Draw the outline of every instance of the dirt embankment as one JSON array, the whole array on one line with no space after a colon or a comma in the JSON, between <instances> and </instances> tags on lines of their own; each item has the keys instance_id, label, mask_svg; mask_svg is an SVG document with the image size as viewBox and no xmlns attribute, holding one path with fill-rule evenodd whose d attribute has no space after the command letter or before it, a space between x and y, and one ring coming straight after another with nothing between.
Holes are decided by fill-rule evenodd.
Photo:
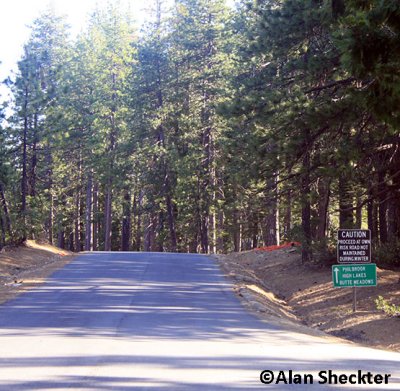
<instances>
[{"instance_id":1,"label":"dirt embankment","mask_svg":"<svg viewBox=\"0 0 400 391\"><path fill-rule=\"evenodd\" d=\"M400 287L399 272L388 270L378 269L378 287L357 288L357 310L354 314L352 310L353 300L353 292L351 288L333 288L330 266L302 265L298 251L294 248L271 251L250 251L218 256L222 268L228 276L232 278L235 284L235 291L243 298L245 303L263 317L276 317L282 320L304 325L329 334L362 344L385 349L400 351L400 319L386 316L382 311L376 309L375 299L380 295L394 304L400 305Z\"/></svg>"},{"instance_id":2,"label":"dirt embankment","mask_svg":"<svg viewBox=\"0 0 400 391\"><path fill-rule=\"evenodd\" d=\"M56 270L71 261L73 257L72 253L44 243L38 243L34 241L27 241L24 246L12 247L5 247L0 252L0 304L41 283Z\"/></svg>"}]
</instances>

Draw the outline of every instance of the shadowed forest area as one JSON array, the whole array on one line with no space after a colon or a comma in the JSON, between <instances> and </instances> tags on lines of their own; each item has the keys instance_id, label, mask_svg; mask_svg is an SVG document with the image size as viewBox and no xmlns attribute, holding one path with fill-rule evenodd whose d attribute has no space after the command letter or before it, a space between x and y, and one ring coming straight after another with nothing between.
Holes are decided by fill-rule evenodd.
<instances>
[{"instance_id":1,"label":"shadowed forest area","mask_svg":"<svg viewBox=\"0 0 400 391\"><path fill-rule=\"evenodd\" d=\"M374 261L395 264L399 262L400 236L400 3L396 0L241 0L234 8L221 0L152 0L146 24L139 28L125 9L114 2L92 11L85 30L73 38L64 19L48 10L32 23L31 32L18 65L18 72L5 81L14 96L0 106L3 120L0 131L0 247L40 238L67 250L118 250L217 253L246 250L287 241L301 241L303 262L331 258L337 228L370 228L374 244Z\"/></svg>"}]
</instances>

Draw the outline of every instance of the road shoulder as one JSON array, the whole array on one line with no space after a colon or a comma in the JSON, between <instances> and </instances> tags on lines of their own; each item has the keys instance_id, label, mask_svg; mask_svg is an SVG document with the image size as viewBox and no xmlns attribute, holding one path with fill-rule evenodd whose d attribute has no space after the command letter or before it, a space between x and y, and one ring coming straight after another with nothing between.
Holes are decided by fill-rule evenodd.
<instances>
[{"instance_id":1,"label":"road shoulder","mask_svg":"<svg viewBox=\"0 0 400 391\"><path fill-rule=\"evenodd\" d=\"M351 342L381 349L400 352L400 336L399 319L388 316L376 309L375 299L380 295L400 303L400 294L399 273L391 270L378 269L378 287L358 288L357 313L352 313L352 289L332 288L331 267L318 265L302 265L299 254L294 248L271 251L249 251L215 256L224 274L234 283L234 291L248 309L257 314L260 318L279 323L294 330L314 335L344 339Z\"/></svg>"},{"instance_id":2,"label":"road shoulder","mask_svg":"<svg viewBox=\"0 0 400 391\"><path fill-rule=\"evenodd\" d=\"M24 245L13 247L4 247L0 253L0 305L35 287L43 283L57 270L63 267L70 262L75 256L71 252L57 248L48 244L34 241L27 241Z\"/></svg>"}]
</instances>

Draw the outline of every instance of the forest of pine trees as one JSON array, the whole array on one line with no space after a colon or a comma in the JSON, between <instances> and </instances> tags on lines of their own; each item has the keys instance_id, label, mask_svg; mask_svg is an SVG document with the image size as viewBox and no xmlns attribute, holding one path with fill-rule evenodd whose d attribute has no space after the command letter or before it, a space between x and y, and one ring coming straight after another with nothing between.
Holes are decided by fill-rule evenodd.
<instances>
[{"instance_id":1,"label":"forest of pine trees","mask_svg":"<svg viewBox=\"0 0 400 391\"><path fill-rule=\"evenodd\" d=\"M126 10L112 2L93 11L83 32L72 38L65 20L48 10L33 22L17 72L5 81L14 97L0 106L0 246L22 243L25 239L40 239L73 251L91 250L158 251L214 253L245 250L294 240L302 243L302 258L305 263L329 255L338 228L370 228L376 253L387 257L400 252L400 3L396 0L243 0L234 9L222 0L152 0L147 22L139 30Z\"/></svg>"}]
</instances>

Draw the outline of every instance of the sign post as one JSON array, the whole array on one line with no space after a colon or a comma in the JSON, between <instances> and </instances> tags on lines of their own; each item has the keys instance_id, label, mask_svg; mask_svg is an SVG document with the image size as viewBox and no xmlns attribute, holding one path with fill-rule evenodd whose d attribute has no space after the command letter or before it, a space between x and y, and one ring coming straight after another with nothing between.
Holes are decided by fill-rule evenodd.
<instances>
[{"instance_id":1,"label":"sign post","mask_svg":"<svg viewBox=\"0 0 400 391\"><path fill-rule=\"evenodd\" d=\"M370 230L354 229L339 229L337 239L337 258L339 265L332 265L332 278L334 287L342 288L343 287L353 287L353 312L356 312L356 287L377 286L376 265L371 263L371 234Z\"/></svg>"}]
</instances>

